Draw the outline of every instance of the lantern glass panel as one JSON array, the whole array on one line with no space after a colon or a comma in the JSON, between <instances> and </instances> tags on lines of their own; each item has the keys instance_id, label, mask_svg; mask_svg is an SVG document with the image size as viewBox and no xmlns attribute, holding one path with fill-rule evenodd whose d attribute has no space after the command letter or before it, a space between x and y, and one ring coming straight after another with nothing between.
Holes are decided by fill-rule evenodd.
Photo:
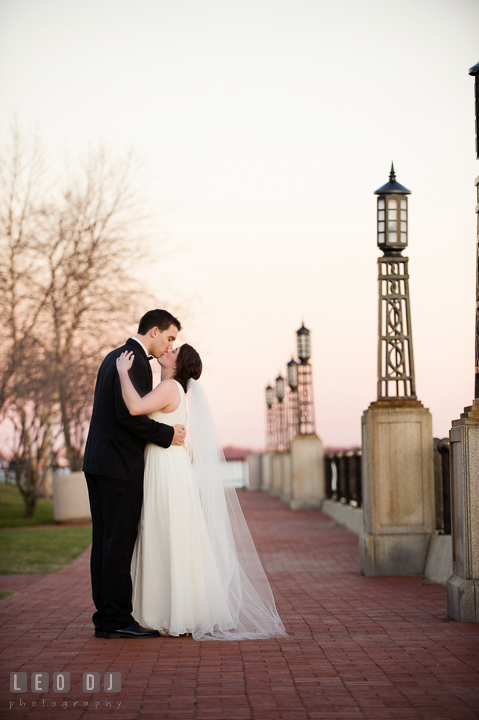
<instances>
[{"instance_id":1,"label":"lantern glass panel","mask_svg":"<svg viewBox=\"0 0 479 720\"><path fill-rule=\"evenodd\" d=\"M309 336L303 334L298 337L298 356L301 360L305 360L309 359L310 355L310 343Z\"/></svg>"},{"instance_id":2,"label":"lantern glass panel","mask_svg":"<svg viewBox=\"0 0 479 720\"><path fill-rule=\"evenodd\" d=\"M290 388L294 390L298 387L298 368L296 363L288 364L288 383Z\"/></svg>"},{"instance_id":3,"label":"lantern glass panel","mask_svg":"<svg viewBox=\"0 0 479 720\"><path fill-rule=\"evenodd\" d=\"M387 194L386 196L378 197L377 224L377 235L378 245L384 250L388 246L395 251L400 251L406 246L408 241L407 236L407 198L401 196Z\"/></svg>"},{"instance_id":4,"label":"lantern glass panel","mask_svg":"<svg viewBox=\"0 0 479 720\"><path fill-rule=\"evenodd\" d=\"M268 387L267 389L266 387L266 401L268 406L271 408L274 402L274 391L272 387Z\"/></svg>"}]
</instances>

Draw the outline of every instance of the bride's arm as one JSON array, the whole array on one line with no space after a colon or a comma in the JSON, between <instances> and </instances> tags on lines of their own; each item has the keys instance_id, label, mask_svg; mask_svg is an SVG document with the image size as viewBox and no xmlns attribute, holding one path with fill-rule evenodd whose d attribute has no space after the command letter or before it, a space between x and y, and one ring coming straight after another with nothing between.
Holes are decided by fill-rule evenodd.
<instances>
[{"instance_id":1,"label":"bride's arm","mask_svg":"<svg viewBox=\"0 0 479 720\"><path fill-rule=\"evenodd\" d=\"M142 398L135 389L129 376L128 371L132 366L134 358L133 353L124 352L117 359L117 369L119 374L123 399L131 415L145 415L152 412L161 410L171 403L175 400L175 391L178 392L173 382L166 381L161 383L149 393Z\"/></svg>"}]
</instances>

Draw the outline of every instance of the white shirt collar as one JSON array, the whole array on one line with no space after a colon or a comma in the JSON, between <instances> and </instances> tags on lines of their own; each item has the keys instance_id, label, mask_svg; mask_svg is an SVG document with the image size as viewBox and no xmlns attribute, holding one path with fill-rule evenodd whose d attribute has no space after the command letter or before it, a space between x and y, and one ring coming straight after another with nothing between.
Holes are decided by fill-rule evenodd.
<instances>
[{"instance_id":1,"label":"white shirt collar","mask_svg":"<svg viewBox=\"0 0 479 720\"><path fill-rule=\"evenodd\" d=\"M129 339L135 340L140 346L144 351L147 357L147 359L150 355L150 354L147 350L147 349L144 345L137 337L133 336Z\"/></svg>"}]
</instances>

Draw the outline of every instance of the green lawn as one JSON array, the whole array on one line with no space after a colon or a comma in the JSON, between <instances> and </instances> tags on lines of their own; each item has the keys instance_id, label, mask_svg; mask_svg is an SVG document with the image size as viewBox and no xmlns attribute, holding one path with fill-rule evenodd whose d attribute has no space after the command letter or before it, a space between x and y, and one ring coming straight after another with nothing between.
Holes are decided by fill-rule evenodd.
<instances>
[{"instance_id":1,"label":"green lawn","mask_svg":"<svg viewBox=\"0 0 479 720\"><path fill-rule=\"evenodd\" d=\"M16 593L14 592L16 591L5 589L1 590L0 591L0 600L2 600Z\"/></svg>"},{"instance_id":2,"label":"green lawn","mask_svg":"<svg viewBox=\"0 0 479 720\"><path fill-rule=\"evenodd\" d=\"M68 527L56 526L51 528L16 530L0 530L0 574L47 573L56 572L82 553L91 544L91 527Z\"/></svg>"},{"instance_id":3,"label":"green lawn","mask_svg":"<svg viewBox=\"0 0 479 720\"><path fill-rule=\"evenodd\" d=\"M14 527L36 525L54 524L53 507L53 500L48 498L40 498L37 504L33 518L26 519L24 516L24 503L20 491L16 485L9 485L0 483L0 527Z\"/></svg>"},{"instance_id":4,"label":"green lawn","mask_svg":"<svg viewBox=\"0 0 479 720\"><path fill-rule=\"evenodd\" d=\"M0 530L0 574L47 573L56 572L82 553L91 544L91 526L75 527L56 525L53 516L53 500L44 498L39 500L33 518L27 519L23 518L24 506L21 494L17 486L0 484L0 528L14 528ZM51 525L51 527L38 529L27 527L37 525ZM23 526L28 529L16 529Z\"/></svg>"}]
</instances>

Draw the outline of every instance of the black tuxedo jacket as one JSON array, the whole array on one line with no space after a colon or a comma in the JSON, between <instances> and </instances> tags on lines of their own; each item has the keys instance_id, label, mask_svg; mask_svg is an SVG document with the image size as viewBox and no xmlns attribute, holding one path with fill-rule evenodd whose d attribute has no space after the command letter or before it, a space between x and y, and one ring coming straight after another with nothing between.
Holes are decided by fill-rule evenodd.
<instances>
[{"instance_id":1,"label":"black tuxedo jacket","mask_svg":"<svg viewBox=\"0 0 479 720\"><path fill-rule=\"evenodd\" d=\"M170 447L174 434L173 427L156 422L147 416L131 416L122 398L121 385L116 366L116 360L123 351L133 351L134 361L129 374L135 388L142 397L152 390L152 371L145 352L135 340L129 339L124 346L114 350L106 356L101 365L97 377L91 421L84 455L83 470L88 473L130 481L136 483L142 483L144 470L144 448L147 443L153 443L165 448Z\"/></svg>"}]
</instances>

